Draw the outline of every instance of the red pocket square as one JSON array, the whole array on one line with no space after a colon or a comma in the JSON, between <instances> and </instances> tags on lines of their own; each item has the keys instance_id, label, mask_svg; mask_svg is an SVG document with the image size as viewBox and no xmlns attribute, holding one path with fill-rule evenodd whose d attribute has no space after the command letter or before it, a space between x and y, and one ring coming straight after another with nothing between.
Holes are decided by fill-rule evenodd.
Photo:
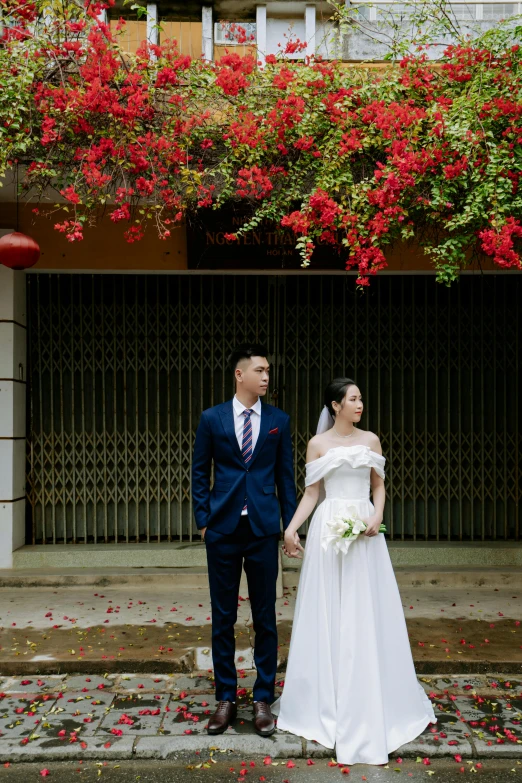
<instances>
[{"instance_id":1,"label":"red pocket square","mask_svg":"<svg viewBox=\"0 0 522 783\"><path fill-rule=\"evenodd\" d=\"M269 434L277 434L278 432L278 427L275 428L269 431Z\"/></svg>"}]
</instances>

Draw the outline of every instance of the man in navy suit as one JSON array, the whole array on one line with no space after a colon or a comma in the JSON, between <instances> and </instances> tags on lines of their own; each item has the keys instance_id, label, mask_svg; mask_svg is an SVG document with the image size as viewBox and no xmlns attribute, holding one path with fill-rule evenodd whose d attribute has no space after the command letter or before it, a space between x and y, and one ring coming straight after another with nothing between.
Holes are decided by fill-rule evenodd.
<instances>
[{"instance_id":1,"label":"man in navy suit","mask_svg":"<svg viewBox=\"0 0 522 783\"><path fill-rule=\"evenodd\" d=\"M196 435L192 468L192 492L196 523L206 544L212 612L212 649L218 706L208 725L208 734L221 734L237 716L236 704L237 676L234 657L235 651L234 625L236 621L240 582L243 564L246 572L255 634L254 657L257 673L254 689L254 727L260 736L269 736L276 730L269 704L273 701L277 663L276 584L278 572L278 549L282 522L285 530L297 509L289 415L277 408L260 402L267 392L270 369L263 346L242 343L230 356L230 364L235 377L236 393L233 399L204 411ZM210 481L212 462L214 466L214 485L210 490Z\"/></svg>"}]
</instances>

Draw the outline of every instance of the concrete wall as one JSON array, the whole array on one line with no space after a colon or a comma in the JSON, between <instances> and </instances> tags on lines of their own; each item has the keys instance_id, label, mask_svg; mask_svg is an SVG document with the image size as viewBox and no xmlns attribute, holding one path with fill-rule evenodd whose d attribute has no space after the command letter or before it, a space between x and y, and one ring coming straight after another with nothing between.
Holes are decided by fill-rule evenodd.
<instances>
[{"instance_id":1,"label":"concrete wall","mask_svg":"<svg viewBox=\"0 0 522 783\"><path fill-rule=\"evenodd\" d=\"M50 218L41 216L35 217L32 212L33 203L20 205L20 231L32 237L40 245L41 255L35 269L78 269L89 270L93 269L136 270L178 270L187 268L186 230L184 225L171 227L171 237L167 240L158 239L155 225L149 224L142 241L128 244L122 235L129 224L114 224L108 216L100 216L97 226L85 228L83 241L71 243L60 233L54 229L54 224L70 218L70 213L55 212ZM0 230L14 225L16 218L16 204L2 200L2 191L0 188Z\"/></svg>"}]
</instances>

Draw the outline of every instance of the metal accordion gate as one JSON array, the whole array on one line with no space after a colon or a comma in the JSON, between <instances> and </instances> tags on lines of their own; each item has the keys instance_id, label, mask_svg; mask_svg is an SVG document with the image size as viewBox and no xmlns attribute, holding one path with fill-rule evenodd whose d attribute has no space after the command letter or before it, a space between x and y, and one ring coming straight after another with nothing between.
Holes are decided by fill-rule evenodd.
<instances>
[{"instance_id":1,"label":"metal accordion gate","mask_svg":"<svg viewBox=\"0 0 522 783\"><path fill-rule=\"evenodd\" d=\"M253 339L266 344L273 369L268 401L291 413L295 453L295 474L299 491L303 487L305 449L320 414L324 386L332 377L349 375L361 386L366 406L362 426L379 434L387 461L387 499L385 520L391 539L422 540L515 540L519 538L520 461L520 386L519 371L521 275L465 276L448 291L428 276L380 276L363 295L355 290L353 277L303 274L293 275L28 275L29 349L27 485L31 535L29 543L92 543L193 540L194 530L190 494L191 450L201 410L232 397L232 377L226 366L227 355L235 343Z\"/></svg>"}]
</instances>

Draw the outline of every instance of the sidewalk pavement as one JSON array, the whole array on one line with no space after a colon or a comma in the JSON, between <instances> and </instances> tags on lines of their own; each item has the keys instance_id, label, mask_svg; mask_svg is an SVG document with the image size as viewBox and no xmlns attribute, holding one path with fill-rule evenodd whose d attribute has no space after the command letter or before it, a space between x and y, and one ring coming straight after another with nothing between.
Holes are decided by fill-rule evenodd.
<instances>
[{"instance_id":1,"label":"sidewalk pavement","mask_svg":"<svg viewBox=\"0 0 522 783\"><path fill-rule=\"evenodd\" d=\"M233 754L279 758L332 758L333 750L279 731L271 738L259 738L252 729L253 639L250 605L246 594L239 596L236 632L236 665L239 672L239 720L225 735L209 738L203 727L214 706L210 645L211 609L205 581L197 587L182 587L164 574L148 583L142 581L118 583L100 575L98 584L15 586L7 579L1 587L0 622L0 762L66 760L158 759ZM522 608L519 574L506 575L504 583L492 573L463 586L450 573L433 585L428 575L399 584L418 677L434 703L439 724L427 728L423 735L393 755L408 758L522 758ZM287 586L276 607L280 641L278 691L283 682L296 594L295 586Z\"/></svg>"},{"instance_id":2,"label":"sidewalk pavement","mask_svg":"<svg viewBox=\"0 0 522 783\"><path fill-rule=\"evenodd\" d=\"M186 673L211 669L211 608L206 581L198 588L177 586L176 580L145 583L104 584L105 577L100 576L98 585L18 587L5 585L1 587L0 618L0 675L18 675L113 672ZM421 587L414 583L401 585L401 596L417 672L424 674L502 672L507 675L522 673L522 586L519 580L508 586L494 587L503 583L492 574L474 585L458 586L432 586L427 579ZM239 669L253 668L252 651L253 635L250 605L246 593L240 596L236 629L236 664ZM286 664L296 593L295 586L286 588L276 606L279 636L279 668L283 671ZM445 585L450 581L451 574L445 577Z\"/></svg>"},{"instance_id":3,"label":"sidewalk pavement","mask_svg":"<svg viewBox=\"0 0 522 783\"><path fill-rule=\"evenodd\" d=\"M233 752L245 755L278 758L333 758L334 752L317 744L283 732L278 732L270 738L258 738L252 727L252 698L253 672L241 672L238 691L238 720L224 735L209 737L205 731L207 717L215 708L212 679L208 673L140 676L136 674L14 677L0 679L0 762L54 761L84 759L114 760L119 759L164 759L191 756L198 750L203 761L209 754ZM421 677L420 681L433 703L438 723L427 728L420 737L392 754L394 758L451 758L462 759L505 758L522 759L522 682L502 675ZM281 674L278 678L278 693L283 683Z\"/></svg>"}]
</instances>

